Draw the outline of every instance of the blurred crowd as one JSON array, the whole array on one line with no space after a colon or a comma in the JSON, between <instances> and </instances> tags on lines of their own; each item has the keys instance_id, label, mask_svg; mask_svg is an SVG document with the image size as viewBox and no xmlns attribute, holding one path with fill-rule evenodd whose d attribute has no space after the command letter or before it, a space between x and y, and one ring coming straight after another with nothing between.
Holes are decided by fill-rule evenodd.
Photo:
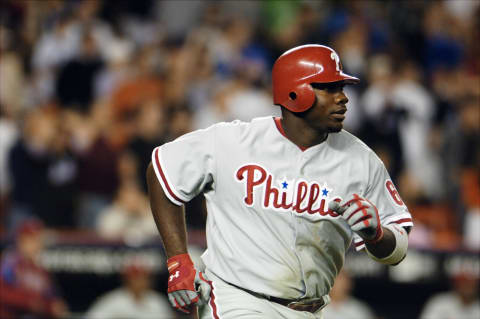
<instances>
[{"instance_id":1,"label":"blurred crowd","mask_svg":"<svg viewBox=\"0 0 480 319\"><path fill-rule=\"evenodd\" d=\"M259 116L280 115L279 108L272 105L270 73L274 61L285 50L301 44L316 43L332 46L339 54L345 70L361 79L360 85L345 88L349 101L345 128L361 138L382 158L414 218L415 227L410 237L412 247L437 250L480 250L480 90L480 2L471 0L415 1L130 1L126 0L106 1L85 0L53 1L0 0L0 233L7 238L24 221L34 217L53 229L94 231L107 239L121 239L128 243L139 243L158 237L147 200L145 172L154 147L196 129L203 128L220 121L248 120ZM203 228L205 216L201 197L188 207L189 228Z\"/></svg>"},{"instance_id":2,"label":"blurred crowd","mask_svg":"<svg viewBox=\"0 0 480 319\"><path fill-rule=\"evenodd\" d=\"M414 216L416 226L411 239L413 245L436 249L480 249L480 204L479 95L480 50L478 45L480 12L478 1L359 1L353 2L331 1L113 1L24 1L2 0L0 79L1 99L0 188L3 231L8 232L24 219L34 215L53 228L94 229L108 237L124 236L129 240L137 241L156 234L150 215L146 195L145 171L154 147L192 130L206 127L216 122L279 114L278 106L272 106L270 91L270 69L276 57L288 48L305 43L326 43L337 50L347 71L362 79L361 85L346 88L349 99L346 129L361 137L382 158ZM201 227L204 219L200 199L189 221L193 227Z\"/></svg>"}]
</instances>

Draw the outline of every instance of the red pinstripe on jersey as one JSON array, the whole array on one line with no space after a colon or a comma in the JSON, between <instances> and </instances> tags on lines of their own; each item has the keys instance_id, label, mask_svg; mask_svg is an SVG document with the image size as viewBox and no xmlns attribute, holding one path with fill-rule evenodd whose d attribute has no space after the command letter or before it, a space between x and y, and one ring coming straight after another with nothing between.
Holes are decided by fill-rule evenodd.
<instances>
[{"instance_id":1,"label":"red pinstripe on jersey","mask_svg":"<svg viewBox=\"0 0 480 319\"><path fill-rule=\"evenodd\" d=\"M396 221L392 221L392 223L401 224L403 223L412 222L412 219L410 218L402 218L404 219L400 219Z\"/></svg>"},{"instance_id":2,"label":"red pinstripe on jersey","mask_svg":"<svg viewBox=\"0 0 480 319\"><path fill-rule=\"evenodd\" d=\"M159 151L158 147L155 151L155 161L156 167L157 167L163 182L170 196L180 203L185 203L185 201L181 199L177 196L175 194L168 183L164 173L160 164L159 155Z\"/></svg>"},{"instance_id":3,"label":"red pinstripe on jersey","mask_svg":"<svg viewBox=\"0 0 480 319\"><path fill-rule=\"evenodd\" d=\"M218 315L217 307L215 301L216 297L215 296L213 283L210 281L209 280L210 287L211 285L210 300L210 305L212 310L212 314L214 319L220 319L220 317Z\"/></svg>"}]
</instances>

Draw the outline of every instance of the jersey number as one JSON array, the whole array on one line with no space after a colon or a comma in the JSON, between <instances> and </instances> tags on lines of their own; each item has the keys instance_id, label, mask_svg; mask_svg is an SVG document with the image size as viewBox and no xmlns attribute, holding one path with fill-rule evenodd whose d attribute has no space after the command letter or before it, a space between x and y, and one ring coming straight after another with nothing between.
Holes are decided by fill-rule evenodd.
<instances>
[{"instance_id":1,"label":"jersey number","mask_svg":"<svg viewBox=\"0 0 480 319\"><path fill-rule=\"evenodd\" d=\"M339 56L334 52L332 52L330 58L331 56L331 59L335 61L336 65L336 71L340 72L340 63L339 65L340 61Z\"/></svg>"},{"instance_id":2,"label":"jersey number","mask_svg":"<svg viewBox=\"0 0 480 319\"><path fill-rule=\"evenodd\" d=\"M394 185L392 181L391 180L387 180L386 184L385 184L387 189L395 203L399 205L400 206L404 205L404 203Z\"/></svg>"}]
</instances>

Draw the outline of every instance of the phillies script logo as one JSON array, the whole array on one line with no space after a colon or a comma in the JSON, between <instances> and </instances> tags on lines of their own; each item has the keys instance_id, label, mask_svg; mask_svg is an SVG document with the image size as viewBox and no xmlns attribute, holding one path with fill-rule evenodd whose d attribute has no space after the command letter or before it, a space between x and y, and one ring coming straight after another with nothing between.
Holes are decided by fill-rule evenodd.
<instances>
[{"instance_id":1,"label":"phillies script logo","mask_svg":"<svg viewBox=\"0 0 480 319\"><path fill-rule=\"evenodd\" d=\"M341 201L341 197L329 198L330 190L325 182L322 186L316 182L308 182L304 180L299 180L295 181L286 179L276 180L262 167L258 165L250 164L240 167L237 171L235 176L238 181L245 184L245 196L244 201L247 206L253 206L254 200L254 190L263 188L263 193L262 204L264 208L270 208L276 210L282 210L286 211L291 210L299 214L305 213L310 214L319 214L323 216L328 215L334 217L340 216L335 212L328 209L328 203L330 200Z\"/></svg>"}]
</instances>

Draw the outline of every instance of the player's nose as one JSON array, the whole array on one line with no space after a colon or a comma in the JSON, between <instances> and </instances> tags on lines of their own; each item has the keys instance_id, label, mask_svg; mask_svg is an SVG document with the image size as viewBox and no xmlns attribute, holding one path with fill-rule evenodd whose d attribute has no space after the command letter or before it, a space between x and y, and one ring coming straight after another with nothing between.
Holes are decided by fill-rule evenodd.
<instances>
[{"instance_id":1,"label":"player's nose","mask_svg":"<svg viewBox=\"0 0 480 319\"><path fill-rule=\"evenodd\" d=\"M348 103L349 99L348 98L343 91L341 91L336 95L335 100L336 104L344 105Z\"/></svg>"}]
</instances>

